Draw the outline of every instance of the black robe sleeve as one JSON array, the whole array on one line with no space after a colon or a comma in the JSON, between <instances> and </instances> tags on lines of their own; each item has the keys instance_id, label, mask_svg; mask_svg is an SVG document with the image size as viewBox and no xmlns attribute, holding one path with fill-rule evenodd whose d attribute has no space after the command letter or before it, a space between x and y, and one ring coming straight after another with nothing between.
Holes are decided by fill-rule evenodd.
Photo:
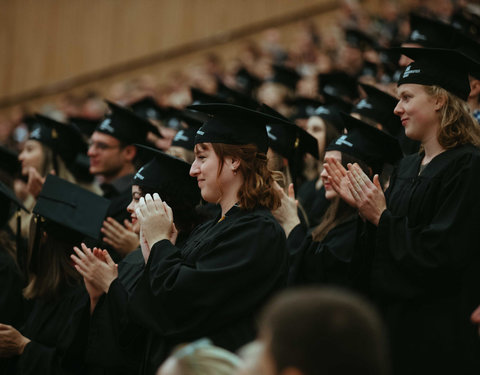
<instances>
[{"instance_id":1,"label":"black robe sleeve","mask_svg":"<svg viewBox=\"0 0 480 375\"><path fill-rule=\"evenodd\" d=\"M12 257L7 252L0 248L0 323L14 326L18 329L23 322L23 297L22 295L23 281L19 271Z\"/></svg>"},{"instance_id":2,"label":"black robe sleeve","mask_svg":"<svg viewBox=\"0 0 480 375\"><path fill-rule=\"evenodd\" d=\"M252 316L271 294L286 283L286 257L285 234L269 212L268 215L247 214L228 217L222 222L203 227L185 247L182 252L167 240L160 241L153 246L143 275L140 279L130 304L132 314L135 320L163 336L185 338L196 338L211 334L236 321Z\"/></svg>"},{"instance_id":3,"label":"black robe sleeve","mask_svg":"<svg viewBox=\"0 0 480 375\"><path fill-rule=\"evenodd\" d=\"M301 244L295 251L292 260L289 284L331 284L339 286L350 286L350 264L355 246L357 226L356 217L333 228L325 237L322 241L313 241L312 236L308 235ZM288 240L290 252L292 250L291 246L294 241L298 243L298 237L299 233L292 232ZM292 235L297 238L293 239Z\"/></svg>"}]
</instances>

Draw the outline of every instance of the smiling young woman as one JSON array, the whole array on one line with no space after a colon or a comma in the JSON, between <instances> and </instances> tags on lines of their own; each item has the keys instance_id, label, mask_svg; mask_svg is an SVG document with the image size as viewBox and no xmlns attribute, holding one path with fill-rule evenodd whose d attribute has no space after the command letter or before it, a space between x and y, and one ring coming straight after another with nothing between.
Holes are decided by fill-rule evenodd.
<instances>
[{"instance_id":1,"label":"smiling young woman","mask_svg":"<svg viewBox=\"0 0 480 375\"><path fill-rule=\"evenodd\" d=\"M477 279L480 272L477 232L480 224L480 206L478 195L480 188L480 131L465 103L470 89L467 72L480 69L478 65L459 53L447 50L415 48L401 51L414 60L404 72L398 83L400 100L394 112L400 116L408 137L421 141L422 152L404 158L392 175L389 188L384 196L382 191L362 184L362 175L350 169L350 182L361 215L377 227L369 247L374 249L371 278L372 294L384 314L389 330L395 374L449 373L471 374L480 372L480 344L477 331L469 321L470 314L480 303L480 296Z\"/></svg>"},{"instance_id":2,"label":"smiling young woman","mask_svg":"<svg viewBox=\"0 0 480 375\"><path fill-rule=\"evenodd\" d=\"M195 140L195 158L189 174L196 178L204 201L220 204L221 213L213 220L207 222L195 229L182 247L175 246L169 239L173 224L169 207L158 198L148 195L140 200L136 213L141 230L150 249L150 255L144 271L130 300L130 310L135 321L153 333L144 367L146 373L152 373L165 358L169 350L179 343L207 336L218 346L232 351L255 338L255 315L268 297L285 285L287 273L286 238L283 230L269 211L280 204L280 194L273 189L273 177L267 166L266 153L268 140L265 126L272 117L234 105L211 104L192 106L193 109L207 113L211 116L198 131Z\"/></svg>"}]
</instances>

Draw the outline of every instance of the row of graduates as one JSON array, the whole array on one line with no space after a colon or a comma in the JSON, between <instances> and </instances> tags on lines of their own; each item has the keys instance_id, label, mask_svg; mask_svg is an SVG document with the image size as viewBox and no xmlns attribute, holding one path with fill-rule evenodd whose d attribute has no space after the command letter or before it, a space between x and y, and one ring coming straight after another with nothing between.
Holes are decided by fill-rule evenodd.
<instances>
[{"instance_id":1,"label":"row of graduates","mask_svg":"<svg viewBox=\"0 0 480 375\"><path fill-rule=\"evenodd\" d=\"M98 372L153 373L174 345L208 335L217 345L233 350L255 337L255 313L270 296L288 284L317 282L340 284L358 289L378 302L389 326L396 371L415 366L419 372L434 368L475 371L478 351L474 327L468 323L468 316L479 303L477 286L478 267L472 228L478 223L476 184L478 131L464 103L470 89L467 75L477 67L457 52L422 50L402 50L414 60L398 84L405 89L395 110L406 128L406 135L422 143L425 152L404 158L391 177L386 206L372 214L362 204L362 186L380 194L379 179L370 177L381 172L385 162L394 164L402 155L396 139L350 116L339 115L348 131L330 143L322 178L326 199L333 200L322 221L309 236L296 218L297 206L277 188L267 165L268 141L277 138L273 129L276 125L295 134L286 137L294 156L287 158L297 162L299 143L318 146L304 132L286 119L226 104L197 105L193 109L210 115L195 135L195 159L192 166L161 153L134 175L134 185L128 193L129 211L138 232L142 228L141 248L124 258L117 269L107 252L77 247L73 258L90 295L88 299L68 261L68 253L84 236L97 237L102 221L112 207L100 197L78 190L61 179L49 176L38 196L34 212L44 219L36 220L29 266L23 269L31 275L29 286L33 302L21 335L13 327L1 325L3 336L13 338L10 352L3 346L1 355L13 357L7 364L20 373L65 371ZM92 135L90 148L109 150L99 137L109 134L120 139L135 115L111 103L112 112ZM220 215L197 228L202 219L193 210L199 198L197 185L205 202L220 203ZM430 101L420 102L427 94L438 99L442 107L461 113L445 127L453 130L433 140L446 115ZM52 271L55 258L59 261L57 288L41 284ZM428 94L417 85L440 85L447 93ZM367 100L356 110L376 108L377 114L386 108L384 102L376 107ZM48 133L56 145L60 127ZM43 140L38 131L32 131L32 139ZM458 62L470 70L460 72ZM313 155L319 151L306 146Z\"/></svg>"}]
</instances>

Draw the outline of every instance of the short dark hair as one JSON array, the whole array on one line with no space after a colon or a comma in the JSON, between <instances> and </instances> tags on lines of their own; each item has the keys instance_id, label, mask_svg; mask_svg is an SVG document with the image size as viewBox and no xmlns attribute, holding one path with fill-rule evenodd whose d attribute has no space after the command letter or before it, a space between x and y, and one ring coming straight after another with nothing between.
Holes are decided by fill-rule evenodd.
<instances>
[{"instance_id":1,"label":"short dark hair","mask_svg":"<svg viewBox=\"0 0 480 375\"><path fill-rule=\"evenodd\" d=\"M298 369L305 375L333 374L384 375L390 372L387 346L383 326L378 315L372 307L360 298L340 289L314 288L291 289L279 295L266 307L262 317L260 331L268 340L267 350L271 353L277 373L289 367Z\"/></svg>"}]
</instances>

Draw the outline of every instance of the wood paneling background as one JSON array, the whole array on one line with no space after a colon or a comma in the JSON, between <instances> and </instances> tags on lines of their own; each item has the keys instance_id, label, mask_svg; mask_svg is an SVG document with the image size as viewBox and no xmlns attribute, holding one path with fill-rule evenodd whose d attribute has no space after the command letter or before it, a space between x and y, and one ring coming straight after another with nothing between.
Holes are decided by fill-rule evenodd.
<instances>
[{"instance_id":1,"label":"wood paneling background","mask_svg":"<svg viewBox=\"0 0 480 375\"><path fill-rule=\"evenodd\" d=\"M180 64L187 63L197 54L213 48L222 55L231 55L235 44L269 26L287 27L299 19L311 16L322 16L327 22L329 14L339 6L339 1L327 0L0 0L0 108L4 109L18 103L38 102L65 91L90 87L98 89L123 78L148 72L161 76Z\"/></svg>"}]
</instances>

